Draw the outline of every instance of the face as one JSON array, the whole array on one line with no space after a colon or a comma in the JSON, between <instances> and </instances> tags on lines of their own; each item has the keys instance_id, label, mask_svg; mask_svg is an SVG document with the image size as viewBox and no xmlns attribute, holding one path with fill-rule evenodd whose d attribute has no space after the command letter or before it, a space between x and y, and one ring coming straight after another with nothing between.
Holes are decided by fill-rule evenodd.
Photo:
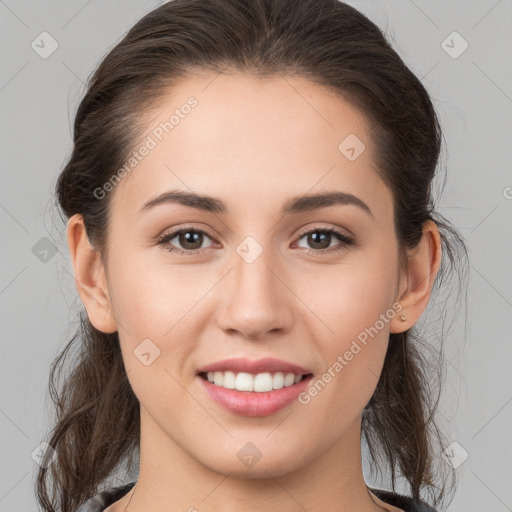
<instances>
[{"instance_id":1,"label":"face","mask_svg":"<svg viewBox=\"0 0 512 512\"><path fill-rule=\"evenodd\" d=\"M150 148L112 190L106 273L109 293L129 380L141 404L142 437L157 439L161 452L181 452L214 471L258 477L268 471L276 475L299 469L349 438L375 389L382 367L398 296L399 272L392 194L377 173L365 119L340 98L304 78L292 77L261 80L240 73L189 78L167 93L153 113L141 143ZM228 390L197 373L212 364L235 358L253 361L270 358L280 361L258 367L227 365L212 378L229 386L251 386L254 374L271 374L256 378L258 392ZM263 391L270 381L279 386L278 369L309 377L280 391ZM211 202L169 200L151 201L170 191L215 198ZM297 197L338 192L343 201L296 201ZM244 463L246 455L262 456L254 467ZM174 113L172 130L166 124Z\"/></svg>"}]
</instances>

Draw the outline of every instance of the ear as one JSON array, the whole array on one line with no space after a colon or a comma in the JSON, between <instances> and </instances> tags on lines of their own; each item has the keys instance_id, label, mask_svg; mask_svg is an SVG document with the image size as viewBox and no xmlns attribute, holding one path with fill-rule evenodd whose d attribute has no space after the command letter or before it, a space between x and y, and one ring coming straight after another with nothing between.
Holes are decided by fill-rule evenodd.
<instances>
[{"instance_id":1,"label":"ear","mask_svg":"<svg viewBox=\"0 0 512 512\"><path fill-rule=\"evenodd\" d=\"M405 331L415 324L427 306L429 301L432 288L441 263L442 250L441 239L437 225L431 219L423 223L423 234L418 246L408 253L409 269L403 269L400 278L400 283L397 300L403 307L390 322L390 333L397 333ZM405 321L399 320L402 315L406 317Z\"/></svg>"},{"instance_id":2,"label":"ear","mask_svg":"<svg viewBox=\"0 0 512 512\"><path fill-rule=\"evenodd\" d=\"M75 283L81 299L85 307L90 321L95 328L105 333L112 333L117 331L117 324L114 318L107 283L104 266L101 260L101 253L91 245L87 236L82 215L77 213L69 219L67 229L67 240L74 272Z\"/></svg>"}]
</instances>

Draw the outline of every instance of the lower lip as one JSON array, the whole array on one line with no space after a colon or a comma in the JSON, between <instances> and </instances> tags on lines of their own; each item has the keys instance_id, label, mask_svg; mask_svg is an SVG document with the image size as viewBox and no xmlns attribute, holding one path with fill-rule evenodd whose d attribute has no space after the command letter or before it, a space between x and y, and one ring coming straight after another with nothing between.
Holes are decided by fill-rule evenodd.
<instances>
[{"instance_id":1,"label":"lower lip","mask_svg":"<svg viewBox=\"0 0 512 512\"><path fill-rule=\"evenodd\" d=\"M296 399L307 387L313 375L309 375L296 384L276 390L265 392L253 392L228 389L218 386L199 376L197 377L210 397L217 403L233 413L245 416L258 417L270 415L284 408Z\"/></svg>"}]
</instances>

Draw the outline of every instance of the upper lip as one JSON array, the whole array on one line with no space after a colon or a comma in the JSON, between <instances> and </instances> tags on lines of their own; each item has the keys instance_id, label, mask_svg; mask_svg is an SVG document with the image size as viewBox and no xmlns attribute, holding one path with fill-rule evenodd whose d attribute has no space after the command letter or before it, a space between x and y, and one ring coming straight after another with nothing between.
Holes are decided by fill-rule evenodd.
<instances>
[{"instance_id":1,"label":"upper lip","mask_svg":"<svg viewBox=\"0 0 512 512\"><path fill-rule=\"evenodd\" d=\"M198 373L230 371L236 372L244 372L254 374L269 372L274 372L293 373L297 375L309 374L311 372L296 364L273 358L265 358L257 360L252 360L244 358L230 358L210 364L198 369Z\"/></svg>"}]
</instances>

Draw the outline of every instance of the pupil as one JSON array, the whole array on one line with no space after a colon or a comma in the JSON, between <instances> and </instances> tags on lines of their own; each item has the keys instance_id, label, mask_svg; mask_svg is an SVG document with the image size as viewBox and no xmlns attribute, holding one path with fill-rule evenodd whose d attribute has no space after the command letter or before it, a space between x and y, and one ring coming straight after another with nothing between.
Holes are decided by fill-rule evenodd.
<instances>
[{"instance_id":1,"label":"pupil","mask_svg":"<svg viewBox=\"0 0 512 512\"><path fill-rule=\"evenodd\" d=\"M188 232L182 233L180 237L180 243L185 244L192 244L193 246L194 247L187 247L190 248L195 249L200 247L201 245L201 241L200 237L202 236L201 233L190 231ZM196 245L194 246L194 240L192 239L195 239L195 243ZM198 241L199 238L199 243Z\"/></svg>"},{"instance_id":2,"label":"pupil","mask_svg":"<svg viewBox=\"0 0 512 512\"><path fill-rule=\"evenodd\" d=\"M310 234L309 237L309 241L314 244L319 242L314 239L318 238L318 236L322 237L324 243L321 248L329 247L329 243L328 242L325 246L325 242L330 236L331 235L327 233L323 233L315 232L317 233Z\"/></svg>"}]
</instances>

